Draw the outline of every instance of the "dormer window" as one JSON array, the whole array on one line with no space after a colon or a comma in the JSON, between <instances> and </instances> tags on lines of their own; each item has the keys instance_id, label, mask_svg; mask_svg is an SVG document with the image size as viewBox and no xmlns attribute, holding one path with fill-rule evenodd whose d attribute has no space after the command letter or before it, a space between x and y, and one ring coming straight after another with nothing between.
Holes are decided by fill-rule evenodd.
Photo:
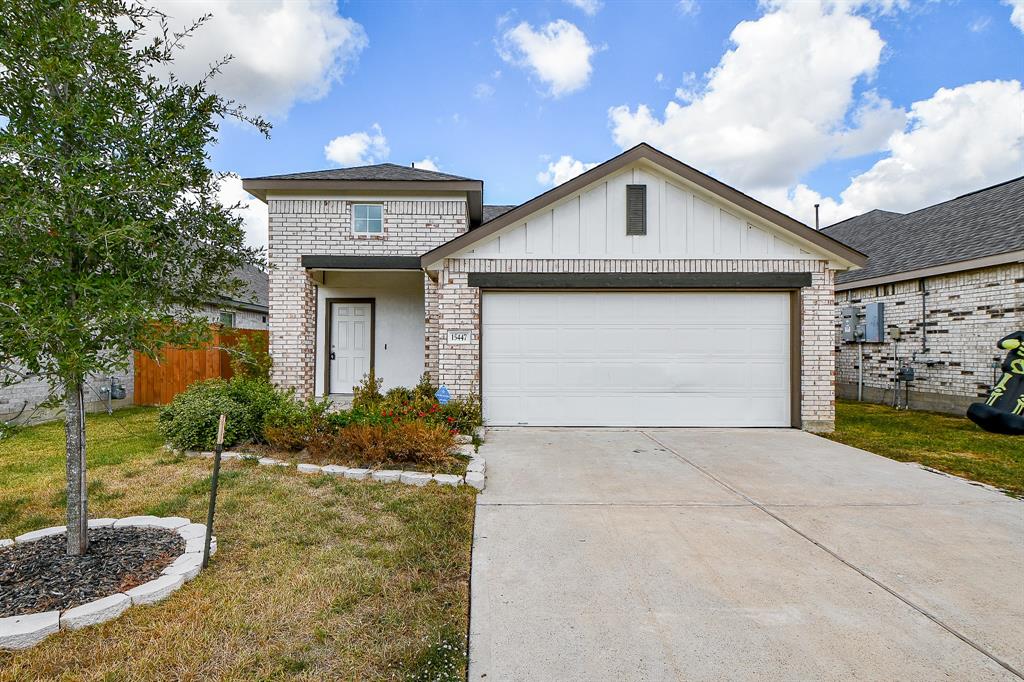
<instances>
[{"instance_id":1,"label":"dormer window","mask_svg":"<svg viewBox=\"0 0 1024 682\"><path fill-rule=\"evenodd\" d=\"M383 233L383 206L380 204L354 204L353 209L353 231L356 234L367 235L379 235Z\"/></svg>"}]
</instances>

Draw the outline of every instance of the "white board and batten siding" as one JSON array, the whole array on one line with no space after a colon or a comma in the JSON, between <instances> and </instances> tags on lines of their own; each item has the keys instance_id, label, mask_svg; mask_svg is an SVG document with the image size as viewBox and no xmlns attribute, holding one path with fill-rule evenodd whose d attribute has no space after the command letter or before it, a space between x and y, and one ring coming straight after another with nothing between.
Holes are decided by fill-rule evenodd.
<instances>
[{"instance_id":1,"label":"white board and batten siding","mask_svg":"<svg viewBox=\"0 0 1024 682\"><path fill-rule=\"evenodd\" d=\"M670 258L813 259L820 258L766 225L744 219L725 202L699 190L691 189L667 176L644 167L634 167L604 179L582 191L534 214L528 220L501 230L499 234L476 244L472 250L461 253L460 258ZM625 223L626 184L645 184L647 188L647 235L627 236Z\"/></svg>"}]
</instances>

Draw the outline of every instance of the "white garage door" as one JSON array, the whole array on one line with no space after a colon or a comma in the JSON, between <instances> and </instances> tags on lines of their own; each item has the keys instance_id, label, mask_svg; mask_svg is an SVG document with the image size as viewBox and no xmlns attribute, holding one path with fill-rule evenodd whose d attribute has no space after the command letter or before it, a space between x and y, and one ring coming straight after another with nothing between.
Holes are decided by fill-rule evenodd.
<instances>
[{"instance_id":1,"label":"white garage door","mask_svg":"<svg viewBox=\"0 0 1024 682\"><path fill-rule=\"evenodd\" d=\"M488 292L483 293L482 324L482 372L484 411L487 422L494 425L633 426L790 426L790 327L789 294L782 292Z\"/></svg>"}]
</instances>

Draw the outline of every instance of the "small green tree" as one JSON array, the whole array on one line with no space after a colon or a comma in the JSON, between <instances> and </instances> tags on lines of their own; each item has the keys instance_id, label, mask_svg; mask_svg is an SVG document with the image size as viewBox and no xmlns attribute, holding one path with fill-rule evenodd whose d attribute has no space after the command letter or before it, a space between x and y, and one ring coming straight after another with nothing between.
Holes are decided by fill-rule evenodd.
<instances>
[{"instance_id":1,"label":"small green tree","mask_svg":"<svg viewBox=\"0 0 1024 682\"><path fill-rule=\"evenodd\" d=\"M214 142L220 121L231 116L253 125L266 136L270 126L261 119L247 116L239 105L208 91L209 80L227 61L213 65L208 75L197 83L182 83L171 75L174 56L205 18L177 33L169 32L163 14L127 0L6 0L0 4L0 365L20 366L48 381L55 396L63 396L65 410L68 554L87 552L86 453L83 384L91 374L123 370L135 350L156 358L164 344L195 345L207 341L210 328L194 308L223 294L240 293L242 282L231 275L235 268L260 260L261 253L245 246L241 220L215 199L220 176L210 171L206 149Z\"/></svg>"}]
</instances>

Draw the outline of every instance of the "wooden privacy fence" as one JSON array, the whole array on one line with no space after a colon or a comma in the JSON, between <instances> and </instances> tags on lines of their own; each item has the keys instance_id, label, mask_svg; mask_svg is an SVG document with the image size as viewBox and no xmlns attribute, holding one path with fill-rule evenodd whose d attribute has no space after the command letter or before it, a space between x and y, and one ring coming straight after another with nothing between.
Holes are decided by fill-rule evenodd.
<instances>
[{"instance_id":1,"label":"wooden privacy fence","mask_svg":"<svg viewBox=\"0 0 1024 682\"><path fill-rule=\"evenodd\" d=\"M208 347L197 349L187 349L170 346L165 348L160 363L138 353L134 356L134 403L140 405L165 405L194 382L214 378L231 379L232 373L229 353L222 348L234 347L242 336L248 337L251 343L266 351L268 343L268 332L264 330L252 330L232 328L222 328L218 325L211 325L213 337Z\"/></svg>"}]
</instances>

